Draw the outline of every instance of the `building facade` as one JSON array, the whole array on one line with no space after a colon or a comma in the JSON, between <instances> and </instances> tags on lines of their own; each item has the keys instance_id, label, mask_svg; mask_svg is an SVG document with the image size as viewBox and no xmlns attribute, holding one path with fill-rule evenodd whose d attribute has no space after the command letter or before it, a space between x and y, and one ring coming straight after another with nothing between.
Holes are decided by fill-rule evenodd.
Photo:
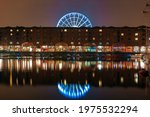
<instances>
[{"instance_id":1,"label":"building facade","mask_svg":"<svg viewBox=\"0 0 150 117\"><path fill-rule=\"evenodd\" d=\"M141 27L107 27L79 28L69 28L47 27L1 27L0 30L0 51L31 52L119 52L142 52L142 53L146 52L148 44L150 40L150 32L148 27L144 26L139 26Z\"/></svg>"}]
</instances>

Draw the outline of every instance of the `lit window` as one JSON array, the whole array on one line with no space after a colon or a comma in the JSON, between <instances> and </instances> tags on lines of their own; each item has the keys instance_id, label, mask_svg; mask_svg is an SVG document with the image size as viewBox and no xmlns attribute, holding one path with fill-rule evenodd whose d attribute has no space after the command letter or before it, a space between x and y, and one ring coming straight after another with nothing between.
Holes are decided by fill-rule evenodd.
<instances>
[{"instance_id":1,"label":"lit window","mask_svg":"<svg viewBox=\"0 0 150 117\"><path fill-rule=\"evenodd\" d=\"M10 42L10 44L13 44L13 42Z\"/></svg>"},{"instance_id":2,"label":"lit window","mask_svg":"<svg viewBox=\"0 0 150 117\"><path fill-rule=\"evenodd\" d=\"M135 32L135 36L138 36L140 34L136 33Z\"/></svg>"},{"instance_id":3,"label":"lit window","mask_svg":"<svg viewBox=\"0 0 150 117\"><path fill-rule=\"evenodd\" d=\"M102 29L99 29L99 32L102 32Z\"/></svg>"},{"instance_id":4,"label":"lit window","mask_svg":"<svg viewBox=\"0 0 150 117\"><path fill-rule=\"evenodd\" d=\"M10 32L13 32L12 28L11 30L10 28Z\"/></svg>"},{"instance_id":5,"label":"lit window","mask_svg":"<svg viewBox=\"0 0 150 117\"><path fill-rule=\"evenodd\" d=\"M30 31L33 32L32 28Z\"/></svg>"},{"instance_id":6,"label":"lit window","mask_svg":"<svg viewBox=\"0 0 150 117\"><path fill-rule=\"evenodd\" d=\"M86 29L86 32L88 32L88 29Z\"/></svg>"},{"instance_id":7,"label":"lit window","mask_svg":"<svg viewBox=\"0 0 150 117\"><path fill-rule=\"evenodd\" d=\"M134 50L132 51L136 52L139 52L139 47L138 46L134 46Z\"/></svg>"},{"instance_id":8,"label":"lit window","mask_svg":"<svg viewBox=\"0 0 150 117\"><path fill-rule=\"evenodd\" d=\"M74 43L75 42L71 42L72 46Z\"/></svg>"},{"instance_id":9,"label":"lit window","mask_svg":"<svg viewBox=\"0 0 150 117\"><path fill-rule=\"evenodd\" d=\"M19 32L19 29L15 30L18 32Z\"/></svg>"},{"instance_id":10,"label":"lit window","mask_svg":"<svg viewBox=\"0 0 150 117\"><path fill-rule=\"evenodd\" d=\"M19 42L16 42L16 44L19 44Z\"/></svg>"},{"instance_id":11,"label":"lit window","mask_svg":"<svg viewBox=\"0 0 150 117\"><path fill-rule=\"evenodd\" d=\"M13 33L10 33L10 36L13 36Z\"/></svg>"},{"instance_id":12,"label":"lit window","mask_svg":"<svg viewBox=\"0 0 150 117\"><path fill-rule=\"evenodd\" d=\"M150 41L150 36L149 39Z\"/></svg>"},{"instance_id":13,"label":"lit window","mask_svg":"<svg viewBox=\"0 0 150 117\"><path fill-rule=\"evenodd\" d=\"M144 46L141 47L141 52L146 52L146 47Z\"/></svg>"},{"instance_id":14,"label":"lit window","mask_svg":"<svg viewBox=\"0 0 150 117\"><path fill-rule=\"evenodd\" d=\"M121 36L124 36L124 33L121 33Z\"/></svg>"},{"instance_id":15,"label":"lit window","mask_svg":"<svg viewBox=\"0 0 150 117\"><path fill-rule=\"evenodd\" d=\"M24 32L26 32L25 28L23 31Z\"/></svg>"},{"instance_id":16,"label":"lit window","mask_svg":"<svg viewBox=\"0 0 150 117\"><path fill-rule=\"evenodd\" d=\"M42 48L47 48L47 45L43 45Z\"/></svg>"},{"instance_id":17,"label":"lit window","mask_svg":"<svg viewBox=\"0 0 150 117\"><path fill-rule=\"evenodd\" d=\"M79 45L82 43L78 42Z\"/></svg>"},{"instance_id":18,"label":"lit window","mask_svg":"<svg viewBox=\"0 0 150 117\"><path fill-rule=\"evenodd\" d=\"M109 42L106 42L107 45L109 45Z\"/></svg>"},{"instance_id":19,"label":"lit window","mask_svg":"<svg viewBox=\"0 0 150 117\"><path fill-rule=\"evenodd\" d=\"M139 38L135 38L136 42L138 39Z\"/></svg>"},{"instance_id":20,"label":"lit window","mask_svg":"<svg viewBox=\"0 0 150 117\"><path fill-rule=\"evenodd\" d=\"M102 45L102 42L100 42L99 45Z\"/></svg>"},{"instance_id":21,"label":"lit window","mask_svg":"<svg viewBox=\"0 0 150 117\"><path fill-rule=\"evenodd\" d=\"M39 44L39 42L36 42L36 44Z\"/></svg>"},{"instance_id":22,"label":"lit window","mask_svg":"<svg viewBox=\"0 0 150 117\"><path fill-rule=\"evenodd\" d=\"M93 40L95 40L95 37L93 37Z\"/></svg>"},{"instance_id":23,"label":"lit window","mask_svg":"<svg viewBox=\"0 0 150 117\"><path fill-rule=\"evenodd\" d=\"M64 29L64 32L67 32L67 29Z\"/></svg>"}]
</instances>

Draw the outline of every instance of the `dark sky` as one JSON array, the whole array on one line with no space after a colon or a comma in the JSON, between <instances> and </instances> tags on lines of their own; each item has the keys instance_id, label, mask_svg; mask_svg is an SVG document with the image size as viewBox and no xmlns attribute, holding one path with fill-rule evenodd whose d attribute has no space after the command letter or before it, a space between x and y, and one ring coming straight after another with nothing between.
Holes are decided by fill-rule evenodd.
<instances>
[{"instance_id":1,"label":"dark sky","mask_svg":"<svg viewBox=\"0 0 150 117\"><path fill-rule=\"evenodd\" d=\"M57 23L60 18L67 13L74 11L79 12L86 15L91 21L94 27L95 26L133 26L146 25L150 24L150 15L146 15L142 14L142 12L145 7L146 1L148 0L0 0L0 27L3 26L56 26Z\"/></svg>"}]
</instances>

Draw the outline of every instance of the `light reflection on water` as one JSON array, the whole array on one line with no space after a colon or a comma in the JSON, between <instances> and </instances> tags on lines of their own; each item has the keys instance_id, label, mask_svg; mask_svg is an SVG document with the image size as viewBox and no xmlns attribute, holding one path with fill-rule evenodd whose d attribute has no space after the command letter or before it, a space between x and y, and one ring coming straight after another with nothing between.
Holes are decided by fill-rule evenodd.
<instances>
[{"instance_id":1,"label":"light reflection on water","mask_svg":"<svg viewBox=\"0 0 150 117\"><path fill-rule=\"evenodd\" d=\"M59 61L49 60L45 60L35 59L37 60L29 59L10 59L6 60L0 59L0 71L2 71L4 69L9 69L7 70L13 69L18 71L16 72L23 71L34 71L32 70L36 68L41 69L47 71L48 69L52 70L56 70L60 71L64 69L70 69L71 73L72 72L77 68L79 72L82 69L90 68L94 66L94 68L99 70L106 69L138 69L145 68L145 64L141 61L124 61L120 62L108 61Z\"/></svg>"},{"instance_id":2,"label":"light reflection on water","mask_svg":"<svg viewBox=\"0 0 150 117\"><path fill-rule=\"evenodd\" d=\"M140 91L144 89L148 86L145 78L140 78L139 74L138 73L140 69L145 68L146 68L145 64L141 61L136 61L138 60L132 61L59 61L51 60L31 59L0 59L0 87L3 85L11 87L11 88L18 87L17 89L20 89L20 87L28 87L38 86L39 88L43 86L50 86L48 87L54 86L62 93L65 97L79 99L77 98L82 98L82 95L83 96L88 99L88 98L91 93L90 89L99 91L107 87L116 87L120 89L123 88L134 88L139 90L140 88ZM35 97L32 99L39 99L33 95L31 96ZM137 91L135 92L131 92L134 93L138 93ZM95 97L91 99L93 99L97 96L92 96ZM122 89L123 91L126 89ZM16 97L18 100L19 98ZM143 96L142 99L144 99ZM82 88L84 87L85 89ZM111 94L111 89L110 92Z\"/></svg>"},{"instance_id":3,"label":"light reflection on water","mask_svg":"<svg viewBox=\"0 0 150 117\"><path fill-rule=\"evenodd\" d=\"M68 84L58 83L58 88L60 92L61 93L66 97L74 99L78 99L86 95L86 94L90 89L90 85L88 84L80 85L82 84Z\"/></svg>"}]
</instances>

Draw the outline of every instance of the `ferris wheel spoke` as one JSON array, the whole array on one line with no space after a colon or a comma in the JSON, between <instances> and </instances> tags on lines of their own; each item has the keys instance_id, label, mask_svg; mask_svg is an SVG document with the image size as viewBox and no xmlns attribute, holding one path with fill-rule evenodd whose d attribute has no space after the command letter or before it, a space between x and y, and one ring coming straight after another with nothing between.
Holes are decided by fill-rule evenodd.
<instances>
[{"instance_id":1,"label":"ferris wheel spoke","mask_svg":"<svg viewBox=\"0 0 150 117\"><path fill-rule=\"evenodd\" d=\"M62 25L63 24L67 27L69 27L66 23L62 21Z\"/></svg>"},{"instance_id":2,"label":"ferris wheel spoke","mask_svg":"<svg viewBox=\"0 0 150 117\"><path fill-rule=\"evenodd\" d=\"M74 17L71 17L72 26L74 26Z\"/></svg>"},{"instance_id":3,"label":"ferris wheel spoke","mask_svg":"<svg viewBox=\"0 0 150 117\"><path fill-rule=\"evenodd\" d=\"M73 23L74 21L74 26L76 26L76 19L75 15L77 14L74 14L74 19Z\"/></svg>"},{"instance_id":4,"label":"ferris wheel spoke","mask_svg":"<svg viewBox=\"0 0 150 117\"><path fill-rule=\"evenodd\" d=\"M82 22L84 18L83 16L78 24L78 28Z\"/></svg>"},{"instance_id":5,"label":"ferris wheel spoke","mask_svg":"<svg viewBox=\"0 0 150 117\"><path fill-rule=\"evenodd\" d=\"M79 15L77 13L77 19L75 24L76 24L77 27L78 25Z\"/></svg>"},{"instance_id":6,"label":"ferris wheel spoke","mask_svg":"<svg viewBox=\"0 0 150 117\"><path fill-rule=\"evenodd\" d=\"M70 17L71 22L72 26L74 26L73 19L73 17Z\"/></svg>"},{"instance_id":7,"label":"ferris wheel spoke","mask_svg":"<svg viewBox=\"0 0 150 117\"><path fill-rule=\"evenodd\" d=\"M67 22L70 28L71 27L72 27L67 18L65 16L65 22Z\"/></svg>"},{"instance_id":8,"label":"ferris wheel spoke","mask_svg":"<svg viewBox=\"0 0 150 117\"><path fill-rule=\"evenodd\" d=\"M86 19L83 23L78 26L81 27L85 24L86 24L87 21L88 23L88 19Z\"/></svg>"},{"instance_id":9,"label":"ferris wheel spoke","mask_svg":"<svg viewBox=\"0 0 150 117\"><path fill-rule=\"evenodd\" d=\"M83 95L83 90L81 85L79 85L79 88L81 91Z\"/></svg>"},{"instance_id":10,"label":"ferris wheel spoke","mask_svg":"<svg viewBox=\"0 0 150 117\"><path fill-rule=\"evenodd\" d=\"M67 27L69 27L69 24L66 22L65 17L62 21L63 24Z\"/></svg>"},{"instance_id":11,"label":"ferris wheel spoke","mask_svg":"<svg viewBox=\"0 0 150 117\"><path fill-rule=\"evenodd\" d=\"M72 27L72 25L70 17L68 17L67 19L68 23L69 21L70 27Z\"/></svg>"},{"instance_id":12,"label":"ferris wheel spoke","mask_svg":"<svg viewBox=\"0 0 150 117\"><path fill-rule=\"evenodd\" d=\"M70 22L72 26L71 27L73 26L71 14L69 16Z\"/></svg>"},{"instance_id":13,"label":"ferris wheel spoke","mask_svg":"<svg viewBox=\"0 0 150 117\"><path fill-rule=\"evenodd\" d=\"M75 14L73 12L72 17L72 21L74 27L75 25L75 21L74 23L75 19Z\"/></svg>"},{"instance_id":14,"label":"ferris wheel spoke","mask_svg":"<svg viewBox=\"0 0 150 117\"><path fill-rule=\"evenodd\" d=\"M91 24L88 24L87 27L92 27Z\"/></svg>"},{"instance_id":15,"label":"ferris wheel spoke","mask_svg":"<svg viewBox=\"0 0 150 117\"><path fill-rule=\"evenodd\" d=\"M69 21L71 25L71 28L73 26L71 18L69 18Z\"/></svg>"}]
</instances>

